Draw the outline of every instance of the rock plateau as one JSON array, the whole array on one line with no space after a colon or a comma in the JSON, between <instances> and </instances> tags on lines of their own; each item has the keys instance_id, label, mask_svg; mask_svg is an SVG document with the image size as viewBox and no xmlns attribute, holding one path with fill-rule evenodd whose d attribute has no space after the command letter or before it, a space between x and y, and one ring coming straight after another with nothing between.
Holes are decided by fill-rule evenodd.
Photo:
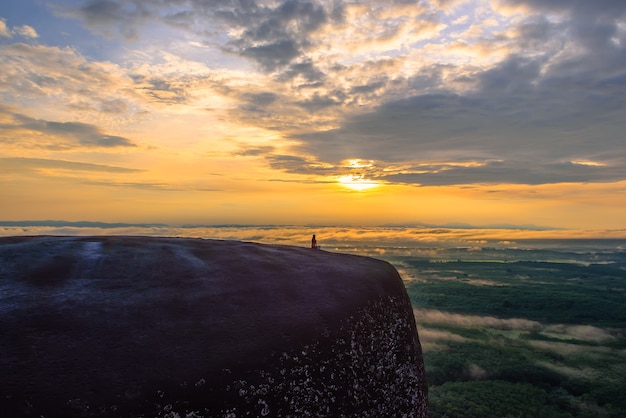
<instances>
[{"instance_id":1,"label":"rock plateau","mask_svg":"<svg viewBox=\"0 0 626 418\"><path fill-rule=\"evenodd\" d=\"M408 295L396 270L386 262L370 258L303 248L217 240L140 237L40 237L0 237L0 411L13 417L193 417L292 416L427 417L427 390L420 345Z\"/></svg>"}]
</instances>

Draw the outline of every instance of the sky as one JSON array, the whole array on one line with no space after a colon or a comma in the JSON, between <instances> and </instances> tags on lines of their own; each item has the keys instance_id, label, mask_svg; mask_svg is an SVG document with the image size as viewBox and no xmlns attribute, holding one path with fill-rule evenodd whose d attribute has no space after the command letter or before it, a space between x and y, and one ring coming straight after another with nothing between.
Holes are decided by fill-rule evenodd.
<instances>
[{"instance_id":1,"label":"sky","mask_svg":"<svg viewBox=\"0 0 626 418\"><path fill-rule=\"evenodd\" d=\"M0 220L64 219L69 221L156 222L171 224L465 225L588 229L626 229L626 3L622 0L354 0L2 0L0 12Z\"/></svg>"}]
</instances>

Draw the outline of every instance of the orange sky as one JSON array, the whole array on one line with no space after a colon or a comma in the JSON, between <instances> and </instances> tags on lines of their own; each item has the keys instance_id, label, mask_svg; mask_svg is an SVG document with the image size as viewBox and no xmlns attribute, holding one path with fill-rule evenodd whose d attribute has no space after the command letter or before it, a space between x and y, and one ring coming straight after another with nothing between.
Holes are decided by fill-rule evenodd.
<instances>
[{"instance_id":1,"label":"orange sky","mask_svg":"<svg viewBox=\"0 0 626 418\"><path fill-rule=\"evenodd\" d=\"M626 4L516 0L435 0L416 2L271 1L200 3L132 1L6 1L0 5L0 200L0 220L54 219L119 222L365 225L405 224L501 226L509 225L578 229L626 229L626 82Z\"/></svg>"}]
</instances>

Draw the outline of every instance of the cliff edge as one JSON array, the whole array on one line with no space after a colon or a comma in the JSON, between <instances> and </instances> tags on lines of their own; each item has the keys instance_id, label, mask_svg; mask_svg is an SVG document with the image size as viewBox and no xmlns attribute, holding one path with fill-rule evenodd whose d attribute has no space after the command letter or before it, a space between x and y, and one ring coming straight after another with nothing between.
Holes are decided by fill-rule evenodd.
<instances>
[{"instance_id":1,"label":"cliff edge","mask_svg":"<svg viewBox=\"0 0 626 418\"><path fill-rule=\"evenodd\" d=\"M215 240L139 237L45 237L0 237L0 409L15 417L137 417L292 416L427 417L427 389L419 340L410 303L400 276L390 264L376 259L303 248Z\"/></svg>"}]
</instances>

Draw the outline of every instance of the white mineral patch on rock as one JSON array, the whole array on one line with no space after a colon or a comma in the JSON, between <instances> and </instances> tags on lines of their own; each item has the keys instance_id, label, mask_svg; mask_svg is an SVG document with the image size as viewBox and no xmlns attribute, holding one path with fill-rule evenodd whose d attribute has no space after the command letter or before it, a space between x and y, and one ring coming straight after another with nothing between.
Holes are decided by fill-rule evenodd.
<instances>
[{"instance_id":1,"label":"white mineral patch on rock","mask_svg":"<svg viewBox=\"0 0 626 418\"><path fill-rule=\"evenodd\" d=\"M101 256L102 250L102 246L103 248L102 242L84 242L83 246L82 257L84 260L91 261L96 261Z\"/></svg>"}]
</instances>

